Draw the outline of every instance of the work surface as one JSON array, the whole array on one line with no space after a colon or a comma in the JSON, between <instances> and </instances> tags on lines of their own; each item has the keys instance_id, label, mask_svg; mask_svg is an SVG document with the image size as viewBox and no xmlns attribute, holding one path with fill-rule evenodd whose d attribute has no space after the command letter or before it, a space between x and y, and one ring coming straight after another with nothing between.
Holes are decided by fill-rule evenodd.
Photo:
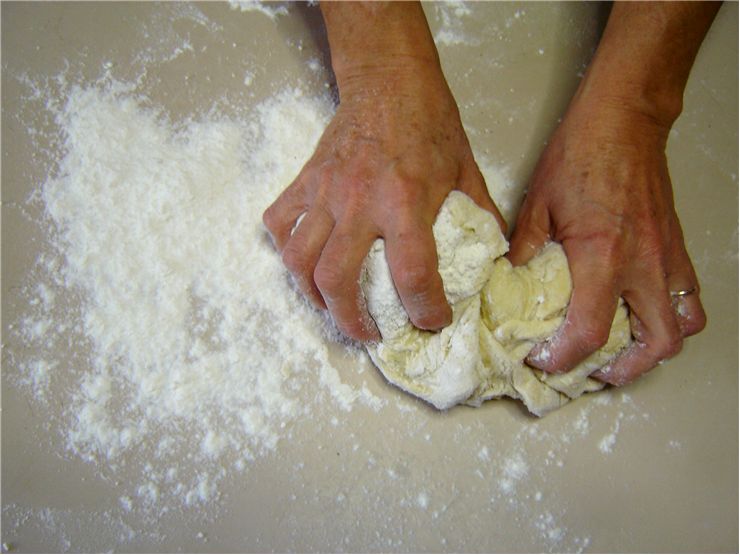
<instances>
[{"instance_id":1,"label":"work surface","mask_svg":"<svg viewBox=\"0 0 740 555\"><path fill-rule=\"evenodd\" d=\"M327 51L318 8L299 5L157 4L3 3L2 8L2 551L697 551L738 551L738 517L737 4L724 4L699 54L685 95L685 110L670 136L668 155L677 208L701 284L709 326L674 358L630 386L586 396L539 420L510 399L439 413L388 385L357 348L337 342L321 319L297 300L258 222L258 214L301 167L331 112ZM480 165L506 218L513 221L527 178L586 66L607 15L602 4L425 4L444 68ZM173 329L196 333L180 321L170 327L172 281L179 280L193 305L182 308L200 333L185 357ZM197 209L175 197L166 184L197 185L191 195L208 194ZM104 154L98 173L85 173L98 152ZM193 395L172 401L170 384ZM101 319L115 305L121 318ZM117 140L126 156L115 159ZM151 269L170 263L161 275Z\"/></svg>"}]
</instances>

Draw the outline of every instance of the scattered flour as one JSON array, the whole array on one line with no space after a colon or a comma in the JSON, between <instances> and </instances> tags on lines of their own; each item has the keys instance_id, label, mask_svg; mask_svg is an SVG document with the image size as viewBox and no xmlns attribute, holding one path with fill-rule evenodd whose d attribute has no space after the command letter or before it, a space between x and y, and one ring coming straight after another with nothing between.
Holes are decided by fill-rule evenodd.
<instances>
[{"instance_id":1,"label":"scattered flour","mask_svg":"<svg viewBox=\"0 0 740 555\"><path fill-rule=\"evenodd\" d=\"M536 522L536 525L539 531L551 542L557 544L561 542L565 535L565 530L556 524L555 520L552 514L548 512L539 515Z\"/></svg>"},{"instance_id":2,"label":"scattered flour","mask_svg":"<svg viewBox=\"0 0 740 555\"><path fill-rule=\"evenodd\" d=\"M435 9L434 13L438 21L439 26L437 30L434 34L434 40L437 45L452 46L470 44L474 43L474 39L464 31L464 19L470 16L472 12L470 8L464 1L448 1L436 2L434 5Z\"/></svg>"},{"instance_id":3,"label":"scattered flour","mask_svg":"<svg viewBox=\"0 0 740 555\"><path fill-rule=\"evenodd\" d=\"M122 545L134 541L152 541L157 542L162 540L161 534L155 531L135 529L120 515L113 511L84 512L73 509L43 508L39 509L26 509L12 503L3 505L2 512L3 534L7 535L8 531L23 526L28 528L32 537L47 538L48 552L60 553L81 551L75 547L75 538L85 537L89 552L101 552L110 551L112 541ZM3 552L25 551L24 544L5 541L2 546ZM73 514L76 518L70 519Z\"/></svg>"},{"instance_id":4,"label":"scattered flour","mask_svg":"<svg viewBox=\"0 0 740 555\"><path fill-rule=\"evenodd\" d=\"M610 432L601 439L598 444L599 449L602 453L607 454L611 453L616 443L618 433L619 433L621 421L624 417L624 412L619 412Z\"/></svg>"},{"instance_id":5,"label":"scattered flour","mask_svg":"<svg viewBox=\"0 0 740 555\"><path fill-rule=\"evenodd\" d=\"M229 0L229 5L231 9L238 10L242 12L258 12L274 20L279 16L286 15L288 14L289 2L262 2L258 0Z\"/></svg>"},{"instance_id":6,"label":"scattered flour","mask_svg":"<svg viewBox=\"0 0 740 555\"><path fill-rule=\"evenodd\" d=\"M679 450L682 448L682 444L680 441L676 440L669 440L668 443L668 447L673 450Z\"/></svg>"},{"instance_id":7,"label":"scattered flour","mask_svg":"<svg viewBox=\"0 0 740 555\"><path fill-rule=\"evenodd\" d=\"M255 72L253 71L248 70L244 72L243 84L248 87L254 82L255 76Z\"/></svg>"},{"instance_id":8,"label":"scattered flour","mask_svg":"<svg viewBox=\"0 0 740 555\"><path fill-rule=\"evenodd\" d=\"M502 492L506 494L513 494L518 483L527 477L529 470L529 464L526 462L524 454L520 452L517 452L502 461L502 465L499 483Z\"/></svg>"}]
</instances>

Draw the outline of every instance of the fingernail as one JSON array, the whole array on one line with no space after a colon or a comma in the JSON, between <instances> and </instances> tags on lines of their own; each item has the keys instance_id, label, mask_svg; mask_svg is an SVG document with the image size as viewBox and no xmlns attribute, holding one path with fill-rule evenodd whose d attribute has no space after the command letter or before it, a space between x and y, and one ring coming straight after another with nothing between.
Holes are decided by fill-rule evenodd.
<instances>
[{"instance_id":1,"label":"fingernail","mask_svg":"<svg viewBox=\"0 0 740 555\"><path fill-rule=\"evenodd\" d=\"M549 364L552 356L549 342L543 342L535 346L530 352L525 361L527 364L543 371Z\"/></svg>"},{"instance_id":2,"label":"fingernail","mask_svg":"<svg viewBox=\"0 0 740 555\"><path fill-rule=\"evenodd\" d=\"M421 329L429 331L439 331L450 325L452 322L452 310L448 308L445 312L427 313L411 319L415 326Z\"/></svg>"},{"instance_id":3,"label":"fingernail","mask_svg":"<svg viewBox=\"0 0 740 555\"><path fill-rule=\"evenodd\" d=\"M444 322L440 327L439 325L438 331L448 326L452 323L453 318L453 314L451 309L448 309L445 313L445 314L442 320Z\"/></svg>"},{"instance_id":4,"label":"fingernail","mask_svg":"<svg viewBox=\"0 0 740 555\"><path fill-rule=\"evenodd\" d=\"M594 372L589 375L589 377L600 381L606 381L608 370L604 369L602 369Z\"/></svg>"},{"instance_id":5,"label":"fingernail","mask_svg":"<svg viewBox=\"0 0 740 555\"><path fill-rule=\"evenodd\" d=\"M615 375L613 366L608 365L592 373L589 377L596 379L610 385L617 387L623 386L632 380L626 380L624 376Z\"/></svg>"}]
</instances>

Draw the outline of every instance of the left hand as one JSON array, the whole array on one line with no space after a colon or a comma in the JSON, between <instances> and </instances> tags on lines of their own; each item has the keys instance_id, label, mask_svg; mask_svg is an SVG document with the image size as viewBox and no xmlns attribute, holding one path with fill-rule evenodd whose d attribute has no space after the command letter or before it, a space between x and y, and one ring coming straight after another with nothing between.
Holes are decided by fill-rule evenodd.
<instances>
[{"instance_id":1,"label":"left hand","mask_svg":"<svg viewBox=\"0 0 740 555\"><path fill-rule=\"evenodd\" d=\"M619 296L629 304L634 343L593 377L615 385L626 384L681 350L683 339L704 329L706 318L699 296L698 281L685 247L680 223L674 208L670 178L664 153L669 127L617 102L590 103L576 100L543 153L534 174L513 235L509 257L515 265L526 263L548 239L561 243L567 255L573 282L573 293L565 321L554 337L534 348L527 359L531 365L547 372L566 372L606 343ZM692 290L696 291L680 297L671 293Z\"/></svg>"}]
</instances>

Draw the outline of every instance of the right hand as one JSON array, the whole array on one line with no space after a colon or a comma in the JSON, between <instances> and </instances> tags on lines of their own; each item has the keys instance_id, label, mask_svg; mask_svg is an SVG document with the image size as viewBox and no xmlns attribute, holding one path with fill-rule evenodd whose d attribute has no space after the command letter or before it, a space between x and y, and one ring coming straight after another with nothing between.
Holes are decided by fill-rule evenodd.
<instances>
[{"instance_id":1,"label":"right hand","mask_svg":"<svg viewBox=\"0 0 740 555\"><path fill-rule=\"evenodd\" d=\"M457 189L469 195L477 204L493 213L503 229L505 224L489 194L466 137L455 101L439 69L411 63L353 79L341 88L342 102L313 154L296 179L264 213L264 222L281 257L302 292L316 307L328 309L340 332L360 341L380 340L376 325L368 314L359 283L362 264L374 240L385 239L386 256L397 292L413 324L422 329L438 330L450 323L451 315L437 268L437 259L432 227L441 204L451 190ZM297 220L305 213L295 230Z\"/></svg>"}]
</instances>

